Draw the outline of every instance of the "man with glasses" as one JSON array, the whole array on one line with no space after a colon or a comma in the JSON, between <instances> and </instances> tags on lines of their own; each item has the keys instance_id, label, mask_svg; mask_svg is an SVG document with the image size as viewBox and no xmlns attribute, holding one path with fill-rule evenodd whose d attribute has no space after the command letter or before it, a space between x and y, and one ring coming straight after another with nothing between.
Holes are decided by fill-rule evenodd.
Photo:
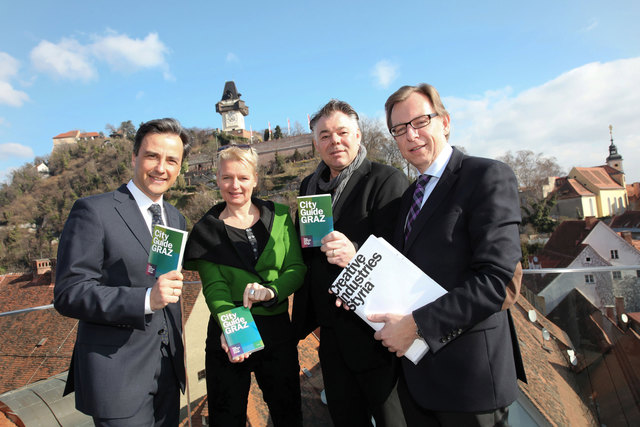
<instances>
[{"instance_id":1,"label":"man with glasses","mask_svg":"<svg viewBox=\"0 0 640 427\"><path fill-rule=\"evenodd\" d=\"M517 398L517 379L526 380L511 316L507 309L509 302L507 287L512 280L518 280L521 254L518 227L521 220L516 178L508 166L497 161L468 156L449 145L450 118L435 88L425 83L418 86L404 86L390 96L385 105L388 127L404 158L419 170L420 176L403 195L393 242L403 254L448 291L444 296L406 315L383 313L371 315L369 320L386 323L374 336L400 357L417 337L422 337L430 349L417 366L402 358L402 373L398 389L408 426L508 425L508 406Z\"/></svg>"}]
</instances>

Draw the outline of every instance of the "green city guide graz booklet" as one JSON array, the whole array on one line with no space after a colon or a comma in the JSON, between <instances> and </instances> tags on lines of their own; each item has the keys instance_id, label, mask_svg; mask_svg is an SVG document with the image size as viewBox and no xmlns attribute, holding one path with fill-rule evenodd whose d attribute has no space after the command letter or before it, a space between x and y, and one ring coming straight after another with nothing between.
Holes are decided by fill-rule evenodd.
<instances>
[{"instance_id":1,"label":"green city guide graz booklet","mask_svg":"<svg viewBox=\"0 0 640 427\"><path fill-rule=\"evenodd\" d=\"M231 356L235 357L260 350L264 348L264 344L250 310L251 309L242 306L218 313L218 318L228 346Z\"/></svg>"},{"instance_id":2,"label":"green city guide graz booklet","mask_svg":"<svg viewBox=\"0 0 640 427\"><path fill-rule=\"evenodd\" d=\"M149 253L147 268L147 274L157 277L170 271L177 270L179 271L181 266L188 233L185 231L162 225L155 225L153 229L152 238L152 244Z\"/></svg>"},{"instance_id":3,"label":"green city guide graz booklet","mask_svg":"<svg viewBox=\"0 0 640 427\"><path fill-rule=\"evenodd\" d=\"M333 230L333 222L331 194L321 194L319 195L310 195L297 197L298 211L298 216L300 229L301 247L304 248L321 246L321 239Z\"/></svg>"}]
</instances>

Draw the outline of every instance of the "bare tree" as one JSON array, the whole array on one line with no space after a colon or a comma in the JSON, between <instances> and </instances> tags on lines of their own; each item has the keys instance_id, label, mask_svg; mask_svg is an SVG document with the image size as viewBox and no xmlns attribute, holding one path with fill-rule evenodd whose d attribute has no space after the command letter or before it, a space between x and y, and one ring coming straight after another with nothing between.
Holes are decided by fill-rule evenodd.
<instances>
[{"instance_id":1,"label":"bare tree","mask_svg":"<svg viewBox=\"0 0 640 427\"><path fill-rule=\"evenodd\" d=\"M407 162L403 158L395 142L382 122L378 120L367 117L361 117L359 122L362 134L362 140L367 150L369 158L380 163L388 164L408 172Z\"/></svg>"},{"instance_id":2,"label":"bare tree","mask_svg":"<svg viewBox=\"0 0 640 427\"><path fill-rule=\"evenodd\" d=\"M295 121L292 128L291 135L295 136L296 135L300 135L305 134L310 132L307 128L302 125L299 121Z\"/></svg>"},{"instance_id":3,"label":"bare tree","mask_svg":"<svg viewBox=\"0 0 640 427\"><path fill-rule=\"evenodd\" d=\"M561 176L566 175L558 164L555 157L544 157L542 153L535 153L529 150L519 150L514 154L510 151L497 158L510 166L515 174L521 187L535 190L539 189L548 177Z\"/></svg>"}]
</instances>

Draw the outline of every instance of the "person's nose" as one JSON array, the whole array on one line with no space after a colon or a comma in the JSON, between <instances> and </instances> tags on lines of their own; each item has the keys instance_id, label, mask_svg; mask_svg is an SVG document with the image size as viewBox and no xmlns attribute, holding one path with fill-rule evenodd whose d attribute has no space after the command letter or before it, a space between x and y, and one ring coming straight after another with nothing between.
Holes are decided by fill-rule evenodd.
<instances>
[{"instance_id":1,"label":"person's nose","mask_svg":"<svg viewBox=\"0 0 640 427\"><path fill-rule=\"evenodd\" d=\"M165 159L161 158L160 158L156 164L155 167L156 172L161 173L165 173L166 163Z\"/></svg>"},{"instance_id":2,"label":"person's nose","mask_svg":"<svg viewBox=\"0 0 640 427\"><path fill-rule=\"evenodd\" d=\"M405 133L407 141L412 141L416 139L418 136L418 130L412 127L411 124L407 124L406 127L406 133Z\"/></svg>"}]
</instances>

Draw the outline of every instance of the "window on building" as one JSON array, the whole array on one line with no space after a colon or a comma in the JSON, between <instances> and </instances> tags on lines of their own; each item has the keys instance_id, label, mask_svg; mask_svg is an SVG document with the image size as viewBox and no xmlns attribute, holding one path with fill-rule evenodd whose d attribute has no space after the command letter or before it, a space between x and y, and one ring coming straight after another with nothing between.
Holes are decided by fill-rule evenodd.
<instances>
[{"instance_id":1,"label":"window on building","mask_svg":"<svg viewBox=\"0 0 640 427\"><path fill-rule=\"evenodd\" d=\"M587 263L591 263L591 257L585 257L585 262Z\"/></svg>"},{"instance_id":2,"label":"window on building","mask_svg":"<svg viewBox=\"0 0 640 427\"><path fill-rule=\"evenodd\" d=\"M637 277L640 277L640 270L638 270L636 271Z\"/></svg>"},{"instance_id":3,"label":"window on building","mask_svg":"<svg viewBox=\"0 0 640 427\"><path fill-rule=\"evenodd\" d=\"M612 250L610 251L611 255L611 259L619 259L618 252L618 250Z\"/></svg>"},{"instance_id":4,"label":"window on building","mask_svg":"<svg viewBox=\"0 0 640 427\"><path fill-rule=\"evenodd\" d=\"M613 279L620 279L622 278L621 271L614 271L612 272L613 276Z\"/></svg>"},{"instance_id":5,"label":"window on building","mask_svg":"<svg viewBox=\"0 0 640 427\"><path fill-rule=\"evenodd\" d=\"M586 274L585 277L585 283L590 284L591 284L595 283L594 276L591 274Z\"/></svg>"},{"instance_id":6,"label":"window on building","mask_svg":"<svg viewBox=\"0 0 640 427\"><path fill-rule=\"evenodd\" d=\"M197 373L198 381L201 381L205 379L206 377L206 371L204 370L202 370Z\"/></svg>"}]
</instances>

